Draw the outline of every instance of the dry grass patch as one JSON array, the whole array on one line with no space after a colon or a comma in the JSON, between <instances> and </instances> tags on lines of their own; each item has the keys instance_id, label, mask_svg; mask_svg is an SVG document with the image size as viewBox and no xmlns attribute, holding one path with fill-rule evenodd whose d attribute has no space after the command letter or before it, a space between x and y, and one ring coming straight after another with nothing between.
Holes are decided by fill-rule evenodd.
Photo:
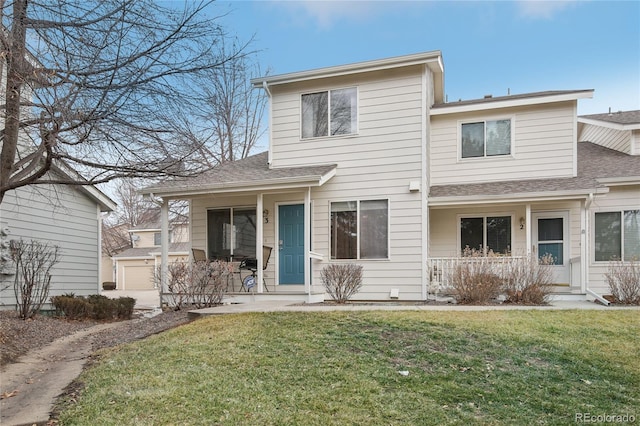
<instances>
[{"instance_id":1,"label":"dry grass patch","mask_svg":"<svg viewBox=\"0 0 640 426\"><path fill-rule=\"evenodd\" d=\"M99 417L104 424L295 424L316 425L371 424L560 424L572 422L576 412L628 413L637 415L640 404L640 314L636 311L607 311L371 312L241 314L207 318L131 345L104 352L100 364L81 375L85 386L77 404L68 404L60 416L64 425L83 424Z\"/></svg>"}]
</instances>

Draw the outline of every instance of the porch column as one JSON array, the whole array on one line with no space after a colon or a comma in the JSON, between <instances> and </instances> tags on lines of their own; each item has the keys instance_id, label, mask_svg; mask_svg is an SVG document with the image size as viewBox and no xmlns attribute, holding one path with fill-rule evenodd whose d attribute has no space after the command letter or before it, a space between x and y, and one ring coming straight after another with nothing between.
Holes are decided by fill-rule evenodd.
<instances>
[{"instance_id":1,"label":"porch column","mask_svg":"<svg viewBox=\"0 0 640 426\"><path fill-rule=\"evenodd\" d=\"M161 274L160 297L160 306L162 307L163 302L162 297L163 293L168 289L168 270L169 234L169 204L167 199L163 199L161 206Z\"/></svg>"},{"instance_id":2,"label":"porch column","mask_svg":"<svg viewBox=\"0 0 640 426\"><path fill-rule=\"evenodd\" d=\"M258 293L263 293L264 290L263 285L263 267L262 269L263 261L263 226L264 222L263 213L264 210L263 195L264 194L260 193L257 195L256 210L256 252L257 266L256 264L257 272L257 281Z\"/></svg>"},{"instance_id":3,"label":"porch column","mask_svg":"<svg viewBox=\"0 0 640 426\"><path fill-rule=\"evenodd\" d=\"M581 263L581 276L580 278L581 292L587 294L589 276L590 246L589 248L590 241L588 237L588 230L590 229L589 216L589 211L593 197L591 193L588 198L581 202L581 245L580 249Z\"/></svg>"},{"instance_id":4,"label":"porch column","mask_svg":"<svg viewBox=\"0 0 640 426\"><path fill-rule=\"evenodd\" d=\"M526 204L525 220L526 236L526 252L527 256L531 255L532 251L532 230L531 217L532 219L531 210L531 204Z\"/></svg>"},{"instance_id":5,"label":"porch column","mask_svg":"<svg viewBox=\"0 0 640 426\"><path fill-rule=\"evenodd\" d=\"M310 245L311 231L310 233L311 223L311 187L308 187L305 193L304 204L304 259L305 263L304 268L305 273L304 282L305 293L310 295L311 275L311 250Z\"/></svg>"}]
</instances>

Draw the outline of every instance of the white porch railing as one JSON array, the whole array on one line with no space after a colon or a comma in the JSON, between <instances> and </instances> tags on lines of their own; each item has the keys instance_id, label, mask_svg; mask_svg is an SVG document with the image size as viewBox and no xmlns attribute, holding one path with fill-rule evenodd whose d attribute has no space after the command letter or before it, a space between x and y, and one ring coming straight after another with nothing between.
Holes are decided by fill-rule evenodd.
<instances>
[{"instance_id":1,"label":"white porch railing","mask_svg":"<svg viewBox=\"0 0 640 426\"><path fill-rule=\"evenodd\" d=\"M511 268L521 261L523 262L527 260L527 256L489 256L485 257L446 257L428 258L427 263L429 278L429 284L428 293L433 294L446 293L451 287L451 277L453 273L458 265L465 264L485 262L489 264L491 272L503 278L507 277Z\"/></svg>"}]
</instances>

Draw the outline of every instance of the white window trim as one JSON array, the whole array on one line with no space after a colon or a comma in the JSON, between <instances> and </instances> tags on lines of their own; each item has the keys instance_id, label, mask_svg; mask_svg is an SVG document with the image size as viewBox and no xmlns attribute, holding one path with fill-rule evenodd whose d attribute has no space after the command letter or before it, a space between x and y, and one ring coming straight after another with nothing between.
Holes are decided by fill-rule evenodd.
<instances>
[{"instance_id":1,"label":"white window trim","mask_svg":"<svg viewBox=\"0 0 640 426\"><path fill-rule=\"evenodd\" d=\"M321 89L300 93L299 98L299 137L301 141L336 138L351 138L359 135L359 130L360 118L359 113L360 109L359 86L348 86L344 87L337 87L329 89ZM331 98L330 91L344 90L347 89L356 89L356 126L355 133L344 134L340 135L331 135L331 124L330 120L331 114ZM303 121L302 110L302 97L305 95L309 95L323 92L328 92L328 135L324 136L307 137L305 138L302 134L303 128L302 119Z\"/></svg>"},{"instance_id":2,"label":"white window trim","mask_svg":"<svg viewBox=\"0 0 640 426\"><path fill-rule=\"evenodd\" d=\"M346 263L355 261L366 262L372 261L373 262L387 261L391 260L391 203L389 198L377 198L342 198L329 200L328 205L328 232L329 236L328 241L329 245L328 256L330 262L341 263ZM360 254L360 202L377 201L379 200L383 200L387 202L387 258L371 258L361 259ZM339 202L356 202L357 228L356 226L357 238L356 248L357 250L357 255L355 259L333 259L331 256L332 235L331 234L331 204Z\"/></svg>"},{"instance_id":3,"label":"white window trim","mask_svg":"<svg viewBox=\"0 0 640 426\"><path fill-rule=\"evenodd\" d=\"M514 238L516 230L515 227L515 212L490 212L488 213L478 213L458 214L457 217L456 223L457 241L456 250L460 255L461 251L461 227L460 220L466 218L484 218L483 227L483 247L486 247L486 217L502 217L509 216L511 219L511 241L510 243L511 251L510 255L513 255L514 249ZM495 253L496 255L500 255L502 253Z\"/></svg>"},{"instance_id":4,"label":"white window trim","mask_svg":"<svg viewBox=\"0 0 640 426\"><path fill-rule=\"evenodd\" d=\"M206 208L206 218L205 222L206 230L206 241L205 239L207 257L209 254L209 247L208 214L209 211L230 210L230 224L233 230L234 224L234 210L241 210L254 209L256 212L256 220L262 220L258 218L257 205L250 205L248 206L219 207ZM235 241L236 237L234 232L231 232L230 239L230 255L233 259L234 253Z\"/></svg>"},{"instance_id":5,"label":"white window trim","mask_svg":"<svg viewBox=\"0 0 640 426\"><path fill-rule=\"evenodd\" d=\"M483 161L483 162L517 158L516 157L515 146L515 129L516 119L515 115L495 115L491 116L482 116L471 118L467 118L457 121L457 135L456 139L457 147L457 154L458 162L464 162ZM485 154L480 157L470 157L466 158L462 157L462 125L483 122L485 123L485 134L486 132L486 121L492 121L507 120L507 119L511 121L511 135L510 152L509 154L489 156L486 155L486 137L484 147Z\"/></svg>"},{"instance_id":6,"label":"white window trim","mask_svg":"<svg viewBox=\"0 0 640 426\"><path fill-rule=\"evenodd\" d=\"M623 260L625 255L624 250L624 212L627 211L640 210L640 206L635 207L626 207L618 209L609 209L594 211L591 217L591 247L593 247L593 250L591 250L590 260L592 264L597 265L603 265L608 264L611 260L596 260L596 235L595 226L596 222L595 218L596 214L601 213L620 213L621 225L621 248L621 259L624 263L628 261Z\"/></svg>"}]
</instances>

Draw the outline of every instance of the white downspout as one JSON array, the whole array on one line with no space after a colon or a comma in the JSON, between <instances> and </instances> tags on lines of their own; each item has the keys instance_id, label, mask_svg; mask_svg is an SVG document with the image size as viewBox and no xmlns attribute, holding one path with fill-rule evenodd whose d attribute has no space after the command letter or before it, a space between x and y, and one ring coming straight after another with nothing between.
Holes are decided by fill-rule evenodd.
<instances>
[{"instance_id":1,"label":"white downspout","mask_svg":"<svg viewBox=\"0 0 640 426\"><path fill-rule=\"evenodd\" d=\"M428 67L425 65L423 69L422 80L422 109L421 117L422 121L421 128L422 135L421 140L421 185L419 195L421 202L421 216L422 230L421 246L422 258L424 262L421 272L421 300L427 300L428 295L429 275L428 271L429 265L429 241L430 223L428 199L429 187L428 171L429 157L429 147L430 139L429 135L430 123L430 114L428 76Z\"/></svg>"},{"instance_id":2,"label":"white downspout","mask_svg":"<svg viewBox=\"0 0 640 426\"><path fill-rule=\"evenodd\" d=\"M311 205L311 187L307 187L304 198L304 263L304 285L305 291L309 302L311 295L311 279L310 275L311 271L311 250L310 241L311 235L310 231L311 223L310 225L311 211L310 213Z\"/></svg>"},{"instance_id":3,"label":"white downspout","mask_svg":"<svg viewBox=\"0 0 640 426\"><path fill-rule=\"evenodd\" d=\"M594 198L593 193L590 193L585 203L583 219L584 221L584 226L582 236L583 249L581 255L584 253L584 264L583 268L584 276L584 288L586 293L594 298L604 305L609 306L610 302L589 288L589 274L590 250L588 250L589 238L587 238L589 226L589 216L588 212Z\"/></svg>"},{"instance_id":4,"label":"white downspout","mask_svg":"<svg viewBox=\"0 0 640 426\"><path fill-rule=\"evenodd\" d=\"M269 134L268 155L268 162L269 168L271 168L272 162L272 131L273 127L272 118L273 114L272 97L271 93L268 87L268 83L265 81L263 81L262 85L269 99L269 115L268 130Z\"/></svg>"},{"instance_id":5,"label":"white downspout","mask_svg":"<svg viewBox=\"0 0 640 426\"><path fill-rule=\"evenodd\" d=\"M168 261L169 239L169 204L167 199L162 199L161 210L161 275L160 298L160 307L162 308L163 303L162 296L166 289L168 292Z\"/></svg>"},{"instance_id":6,"label":"white downspout","mask_svg":"<svg viewBox=\"0 0 640 426\"><path fill-rule=\"evenodd\" d=\"M97 284L98 294L100 294L102 290L102 286L101 285L103 268L102 261L103 254L102 251L102 237L103 239L102 230L102 217L99 205L97 207L97 217L98 227L97 231L98 235L97 244Z\"/></svg>"}]
</instances>

